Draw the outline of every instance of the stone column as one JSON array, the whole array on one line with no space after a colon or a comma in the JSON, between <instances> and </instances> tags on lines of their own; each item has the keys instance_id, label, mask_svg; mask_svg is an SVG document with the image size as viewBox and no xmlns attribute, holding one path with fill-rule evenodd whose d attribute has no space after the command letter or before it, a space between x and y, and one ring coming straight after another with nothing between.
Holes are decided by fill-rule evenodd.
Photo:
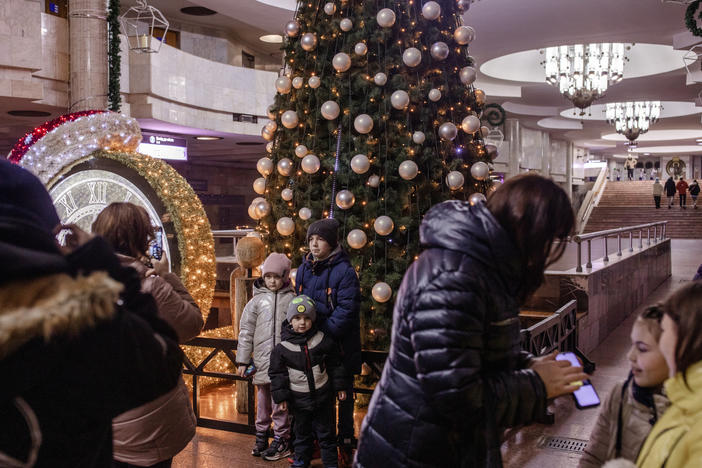
<instances>
[{"instance_id":1,"label":"stone column","mask_svg":"<svg viewBox=\"0 0 702 468\"><path fill-rule=\"evenodd\" d=\"M505 138L509 143L509 167L507 176L510 177L518 175L520 171L521 149L521 134L520 123L518 119L506 119L505 124Z\"/></svg>"},{"instance_id":2,"label":"stone column","mask_svg":"<svg viewBox=\"0 0 702 468\"><path fill-rule=\"evenodd\" d=\"M551 178L550 170L551 166L551 145L550 134L547 132L542 132L542 148L541 175L545 177Z\"/></svg>"},{"instance_id":3,"label":"stone column","mask_svg":"<svg viewBox=\"0 0 702 468\"><path fill-rule=\"evenodd\" d=\"M106 0L70 0L69 5L70 54L70 111L74 112L83 110L107 108L108 74L107 42L106 5Z\"/></svg>"},{"instance_id":4,"label":"stone column","mask_svg":"<svg viewBox=\"0 0 702 468\"><path fill-rule=\"evenodd\" d=\"M573 173L573 168L574 156L575 148L573 143L569 142L567 146L566 157L566 165L565 169L566 175L566 179L565 183L568 196L572 199Z\"/></svg>"}]
</instances>

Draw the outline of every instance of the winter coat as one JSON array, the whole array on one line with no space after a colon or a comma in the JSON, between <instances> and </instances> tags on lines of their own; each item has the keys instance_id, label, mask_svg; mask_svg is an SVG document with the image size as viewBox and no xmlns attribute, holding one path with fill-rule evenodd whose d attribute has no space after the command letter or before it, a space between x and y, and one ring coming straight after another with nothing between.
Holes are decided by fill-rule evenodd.
<instances>
[{"instance_id":1,"label":"winter coat","mask_svg":"<svg viewBox=\"0 0 702 468\"><path fill-rule=\"evenodd\" d=\"M700 188L698 183L697 182L693 182L693 183L689 185L689 191L691 195L695 197L699 195L700 191Z\"/></svg>"},{"instance_id":2,"label":"winter coat","mask_svg":"<svg viewBox=\"0 0 702 468\"><path fill-rule=\"evenodd\" d=\"M664 386L671 403L670 407L656 424L646 440L637 460L637 467L642 468L659 468L664 466L668 468L689 468L702 466L702 360L689 367L686 373L687 384L680 372L665 382Z\"/></svg>"},{"instance_id":3,"label":"winter coat","mask_svg":"<svg viewBox=\"0 0 702 468\"><path fill-rule=\"evenodd\" d=\"M666 192L666 196L671 197L675 195L676 193L676 187L675 183L672 178L669 178L666 182L664 186L665 192Z\"/></svg>"},{"instance_id":4,"label":"winter coat","mask_svg":"<svg viewBox=\"0 0 702 468\"><path fill-rule=\"evenodd\" d=\"M253 384L258 385L270 383L268 372L272 350L281 340L281 326L285 319L288 305L295 295L290 282L277 291L272 291L266 287L262 277L254 282L253 291L253 297L246 305L242 313L239 325L238 343L236 356L239 364L246 365L250 363L253 354L253 363L257 370L253 377Z\"/></svg>"},{"instance_id":5,"label":"winter coat","mask_svg":"<svg viewBox=\"0 0 702 468\"><path fill-rule=\"evenodd\" d=\"M269 371L272 398L275 403L288 402L292 411L299 410L311 411L334 398L336 392L345 390L346 373L340 357L338 344L315 326L303 334L295 333L289 323L285 320L282 331L282 342L276 345L272 353Z\"/></svg>"},{"instance_id":6,"label":"winter coat","mask_svg":"<svg viewBox=\"0 0 702 468\"><path fill-rule=\"evenodd\" d=\"M637 163L636 159L631 158L627 158L624 164L624 167L627 169L633 169L636 167L636 163Z\"/></svg>"},{"instance_id":7,"label":"winter coat","mask_svg":"<svg viewBox=\"0 0 702 468\"><path fill-rule=\"evenodd\" d=\"M182 355L173 330L157 317L153 298L139 292L140 282L133 270L122 268L108 245L101 238L95 238L66 258L55 247L53 236L17 221L7 221L0 216L0 375L4 376L0 392L0 453L24 460L38 448L35 467L108 467L112 461L112 417L152 400L172 390L181 379ZM8 462L0 456L0 465L7 466ZM39 434L40 440L29 435Z\"/></svg>"},{"instance_id":8,"label":"winter coat","mask_svg":"<svg viewBox=\"0 0 702 468\"><path fill-rule=\"evenodd\" d=\"M680 195L685 195L687 191L688 187L688 183L683 180L679 180L676 186L676 187Z\"/></svg>"},{"instance_id":9,"label":"winter coat","mask_svg":"<svg viewBox=\"0 0 702 468\"><path fill-rule=\"evenodd\" d=\"M297 270L295 291L299 294L305 294L314 300L317 308L317 323L319 328L341 344L344 364L349 375L361 373L360 308L360 287L358 277L345 252L339 245L328 258L316 262L310 253Z\"/></svg>"},{"instance_id":10,"label":"winter coat","mask_svg":"<svg viewBox=\"0 0 702 468\"><path fill-rule=\"evenodd\" d=\"M670 404L668 399L660 393L649 394L653 400L653 406L649 406L636 400L634 396L634 383L632 379L615 385L601 408L596 422L578 466L580 468L600 468L606 461L618 458L624 458L634 462L646 438L650 432L656 420L660 418ZM621 448L619 454L616 447L618 434L621 439Z\"/></svg>"},{"instance_id":11,"label":"winter coat","mask_svg":"<svg viewBox=\"0 0 702 468\"><path fill-rule=\"evenodd\" d=\"M392 342L381 378L373 394L367 415L364 421L355 463L357 467L501 467L500 435L503 428L546 420L546 392L544 384L534 370L526 369L532 357L520 349L519 298L523 290L520 255L508 235L482 203L472 207L466 202L448 201L433 207L426 215L420 227L420 242L425 249L407 271L398 292L393 314Z\"/></svg>"},{"instance_id":12,"label":"winter coat","mask_svg":"<svg viewBox=\"0 0 702 468\"><path fill-rule=\"evenodd\" d=\"M661 196L663 192L663 185L659 182L655 182L653 185L653 196Z\"/></svg>"},{"instance_id":13,"label":"winter coat","mask_svg":"<svg viewBox=\"0 0 702 468\"><path fill-rule=\"evenodd\" d=\"M149 466L172 457L184 449L196 433L196 419L191 404L188 391L182 379L173 390L146 404L119 415L113 421L113 458L119 461L139 466ZM161 276L152 276L146 277L147 267L135 258L117 254L121 264L135 269L141 279L141 291L152 295L156 302L159 317L168 323L176 332L181 344L199 335L204 322L199 308L178 277L171 272Z\"/></svg>"}]
</instances>

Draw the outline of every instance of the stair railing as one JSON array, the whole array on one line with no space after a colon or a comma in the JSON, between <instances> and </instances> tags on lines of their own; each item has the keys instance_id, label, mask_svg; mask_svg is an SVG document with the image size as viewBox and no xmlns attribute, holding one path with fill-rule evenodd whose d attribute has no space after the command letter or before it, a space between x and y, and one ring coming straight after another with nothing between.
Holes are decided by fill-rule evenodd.
<instances>
[{"instance_id":1,"label":"stair railing","mask_svg":"<svg viewBox=\"0 0 702 468\"><path fill-rule=\"evenodd\" d=\"M666 228L668 221L661 221L659 222L649 223L632 226L606 230L585 234L578 234L572 237L571 241L576 242L577 246L577 263L576 272L582 272L582 242L587 242L587 262L585 266L588 270L592 268L592 263L591 242L596 239L601 238L604 240L604 255L603 262L609 262L608 245L608 238L617 236L618 248L617 256L622 256L622 234L629 233L629 252L634 252L634 232L639 231L638 240L639 250L644 249L643 232L645 229L647 233L647 247L666 238ZM653 228L653 237L651 237L651 231Z\"/></svg>"},{"instance_id":2,"label":"stair railing","mask_svg":"<svg viewBox=\"0 0 702 468\"><path fill-rule=\"evenodd\" d=\"M608 170L606 166L601 169L601 170L591 190L586 193L576 218L577 232L582 233L595 206L598 205L607 183L607 174Z\"/></svg>"}]
</instances>

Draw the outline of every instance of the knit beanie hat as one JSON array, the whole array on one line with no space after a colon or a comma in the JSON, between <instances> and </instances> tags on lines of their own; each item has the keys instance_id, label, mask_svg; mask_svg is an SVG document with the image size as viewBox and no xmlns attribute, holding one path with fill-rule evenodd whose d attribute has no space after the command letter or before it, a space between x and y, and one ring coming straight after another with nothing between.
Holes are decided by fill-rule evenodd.
<instances>
[{"instance_id":1,"label":"knit beanie hat","mask_svg":"<svg viewBox=\"0 0 702 468\"><path fill-rule=\"evenodd\" d=\"M297 315L302 315L308 317L314 323L316 319L316 307L314 301L309 297L305 295L300 295L294 298L293 298L288 307L286 314L286 318L289 322Z\"/></svg>"},{"instance_id":2,"label":"knit beanie hat","mask_svg":"<svg viewBox=\"0 0 702 468\"><path fill-rule=\"evenodd\" d=\"M291 261L285 254L273 252L265 260L261 268L262 275L269 273L280 275L283 279L287 279L291 266Z\"/></svg>"},{"instance_id":3,"label":"knit beanie hat","mask_svg":"<svg viewBox=\"0 0 702 468\"><path fill-rule=\"evenodd\" d=\"M0 157L0 216L4 218L12 218L29 222L50 234L54 228L60 221L52 200L44 186L38 178L25 169Z\"/></svg>"},{"instance_id":4,"label":"knit beanie hat","mask_svg":"<svg viewBox=\"0 0 702 468\"><path fill-rule=\"evenodd\" d=\"M308 227L306 239L308 244L312 235L317 235L323 238L330 246L332 250L336 248L338 244L338 233L339 223L336 219L330 218L326 218L314 222Z\"/></svg>"}]
</instances>

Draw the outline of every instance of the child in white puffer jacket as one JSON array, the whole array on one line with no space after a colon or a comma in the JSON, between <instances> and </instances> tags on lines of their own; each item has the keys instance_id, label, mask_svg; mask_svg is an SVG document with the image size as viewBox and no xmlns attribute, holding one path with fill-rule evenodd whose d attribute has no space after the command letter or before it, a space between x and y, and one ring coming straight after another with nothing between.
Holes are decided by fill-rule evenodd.
<instances>
[{"instance_id":1,"label":"child in white puffer jacket","mask_svg":"<svg viewBox=\"0 0 702 468\"><path fill-rule=\"evenodd\" d=\"M289 447L290 427L288 412L272 401L270 380L268 375L271 353L276 344L280 343L281 325L285 319L288 306L295 295L289 280L291 263L285 254L271 253L266 259L262 267L262 277L254 282L254 297L247 303L241 316L236 357L238 366L237 375L244 377L247 366L253 362L256 371L252 378L257 390L256 441L252 452L252 456L261 456L270 461L278 460L288 456L291 452ZM272 422L274 426L274 441L268 446L269 430Z\"/></svg>"}]
</instances>

